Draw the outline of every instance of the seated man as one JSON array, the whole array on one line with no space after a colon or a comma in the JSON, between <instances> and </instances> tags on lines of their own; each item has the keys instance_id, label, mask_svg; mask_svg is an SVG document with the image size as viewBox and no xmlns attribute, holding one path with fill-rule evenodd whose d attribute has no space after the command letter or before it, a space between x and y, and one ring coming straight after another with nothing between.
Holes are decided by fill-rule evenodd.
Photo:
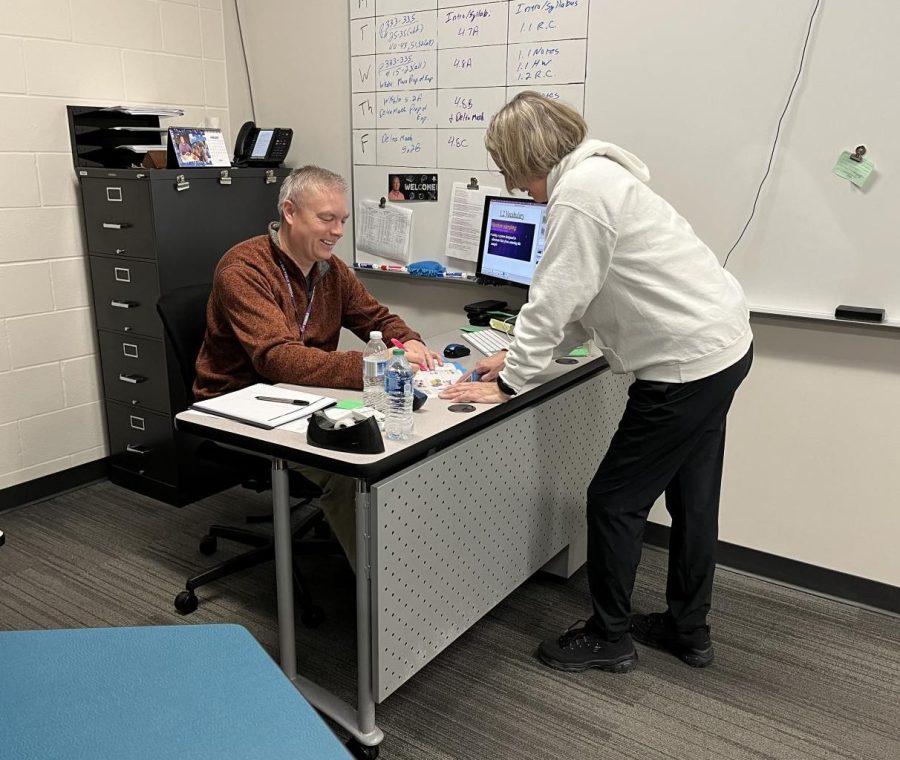
<instances>
[{"instance_id":1,"label":"seated man","mask_svg":"<svg viewBox=\"0 0 900 760\"><path fill-rule=\"evenodd\" d=\"M386 340L397 339L405 344L409 360L432 369L436 356L425 347L419 335L372 297L348 266L332 254L349 216L347 183L338 175L318 167L308 166L292 171L282 184L279 197L280 222L271 223L267 233L240 243L226 253L217 266L207 310L207 331L197 360L194 394L198 400L214 397L258 382L285 383L333 388L362 389L362 352L336 350L342 326L366 341L371 330L380 330ZM323 489L322 508L335 535L355 570L355 487L352 479L301 466L300 471Z\"/></svg>"}]
</instances>

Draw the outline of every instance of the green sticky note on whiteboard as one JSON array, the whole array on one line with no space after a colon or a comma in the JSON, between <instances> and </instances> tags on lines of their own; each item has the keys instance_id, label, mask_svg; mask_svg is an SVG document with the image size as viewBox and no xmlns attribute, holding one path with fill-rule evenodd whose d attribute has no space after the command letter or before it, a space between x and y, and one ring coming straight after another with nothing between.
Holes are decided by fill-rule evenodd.
<instances>
[{"instance_id":1,"label":"green sticky note on whiteboard","mask_svg":"<svg viewBox=\"0 0 900 760\"><path fill-rule=\"evenodd\" d=\"M860 188L865 184L875 167L872 161L864 158L859 161L852 159L849 151L843 151L833 169L833 173L842 178L849 180L855 185Z\"/></svg>"}]
</instances>

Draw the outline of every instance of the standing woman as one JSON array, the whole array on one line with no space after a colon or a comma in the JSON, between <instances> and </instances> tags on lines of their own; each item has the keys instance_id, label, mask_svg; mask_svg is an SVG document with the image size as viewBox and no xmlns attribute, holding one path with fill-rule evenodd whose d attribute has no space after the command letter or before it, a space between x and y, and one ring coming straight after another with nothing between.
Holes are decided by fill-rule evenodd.
<instances>
[{"instance_id":1,"label":"standing woman","mask_svg":"<svg viewBox=\"0 0 900 760\"><path fill-rule=\"evenodd\" d=\"M666 201L647 187L648 169L636 156L612 144L587 138L587 124L574 109L533 92L521 92L493 117L486 135L486 147L505 177L508 190L524 189L537 201L548 202L545 248L508 351L480 361L483 382L456 384L441 395L454 401L501 402L510 398L551 362L555 348L592 338L616 373L634 373L623 417L587 492L588 551L587 568L593 613L587 623L541 643L538 656L551 667L572 672L593 668L625 673L635 667L637 655L631 640L670 651L691 666L705 667L714 659L707 621L712 590L727 411L752 362L752 337L743 290L688 224ZM647 516L653 503L664 492L672 521L665 612L632 616L630 602Z\"/></svg>"}]
</instances>

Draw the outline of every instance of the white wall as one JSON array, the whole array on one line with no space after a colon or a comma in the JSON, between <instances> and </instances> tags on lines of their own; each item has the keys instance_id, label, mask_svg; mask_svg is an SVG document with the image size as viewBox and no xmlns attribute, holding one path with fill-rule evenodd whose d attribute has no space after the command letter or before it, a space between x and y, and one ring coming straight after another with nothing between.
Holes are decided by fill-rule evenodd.
<instances>
[{"instance_id":1,"label":"white wall","mask_svg":"<svg viewBox=\"0 0 900 760\"><path fill-rule=\"evenodd\" d=\"M755 359L749 378L739 390L729 419L720 526L722 540L830 569L900 586L899 558L900 523L900 331L754 317ZM650 515L652 520L668 524L668 516L659 504Z\"/></svg>"},{"instance_id":2,"label":"white wall","mask_svg":"<svg viewBox=\"0 0 900 760\"><path fill-rule=\"evenodd\" d=\"M184 107L186 117L170 122L197 125L216 118L228 129L228 100L221 0L111 0L0 0L0 243L0 489L104 457L106 450L95 333L91 314L87 258L83 242L65 110L67 104L105 105L138 104Z\"/></svg>"},{"instance_id":3,"label":"white wall","mask_svg":"<svg viewBox=\"0 0 900 760\"><path fill-rule=\"evenodd\" d=\"M722 500L721 538L729 542L889 584L900 585L900 564L896 560L900 534L900 420L900 334L868 328L805 324L775 318L754 319L756 361L750 377L738 394L729 422L729 439ZM241 8L259 123L295 128L290 165L313 161L350 176L348 38L348 10L346 0L276 0L263 4L242 0ZM462 320L462 304L495 293L474 287L371 277L367 281L372 292L425 334ZM344 243L339 253L349 261L351 247ZM656 508L651 517L665 523L665 513ZM229 57L240 49L228 44Z\"/></svg>"}]
</instances>

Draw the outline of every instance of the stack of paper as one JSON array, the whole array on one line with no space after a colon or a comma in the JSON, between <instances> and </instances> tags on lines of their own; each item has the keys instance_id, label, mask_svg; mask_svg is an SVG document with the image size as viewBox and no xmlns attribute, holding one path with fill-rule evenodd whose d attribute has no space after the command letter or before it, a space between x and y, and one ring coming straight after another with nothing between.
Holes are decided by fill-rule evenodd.
<instances>
[{"instance_id":1,"label":"stack of paper","mask_svg":"<svg viewBox=\"0 0 900 760\"><path fill-rule=\"evenodd\" d=\"M442 365L436 365L433 370L421 370L414 375L413 382L415 388L423 392L431 398L437 397L443 390L458 381L463 373L455 364L446 363Z\"/></svg>"},{"instance_id":2,"label":"stack of paper","mask_svg":"<svg viewBox=\"0 0 900 760\"><path fill-rule=\"evenodd\" d=\"M317 411L332 406L336 403L336 399L260 383L212 399L196 402L192 405L193 409L268 429L272 429L301 418L306 417Z\"/></svg>"}]
</instances>

